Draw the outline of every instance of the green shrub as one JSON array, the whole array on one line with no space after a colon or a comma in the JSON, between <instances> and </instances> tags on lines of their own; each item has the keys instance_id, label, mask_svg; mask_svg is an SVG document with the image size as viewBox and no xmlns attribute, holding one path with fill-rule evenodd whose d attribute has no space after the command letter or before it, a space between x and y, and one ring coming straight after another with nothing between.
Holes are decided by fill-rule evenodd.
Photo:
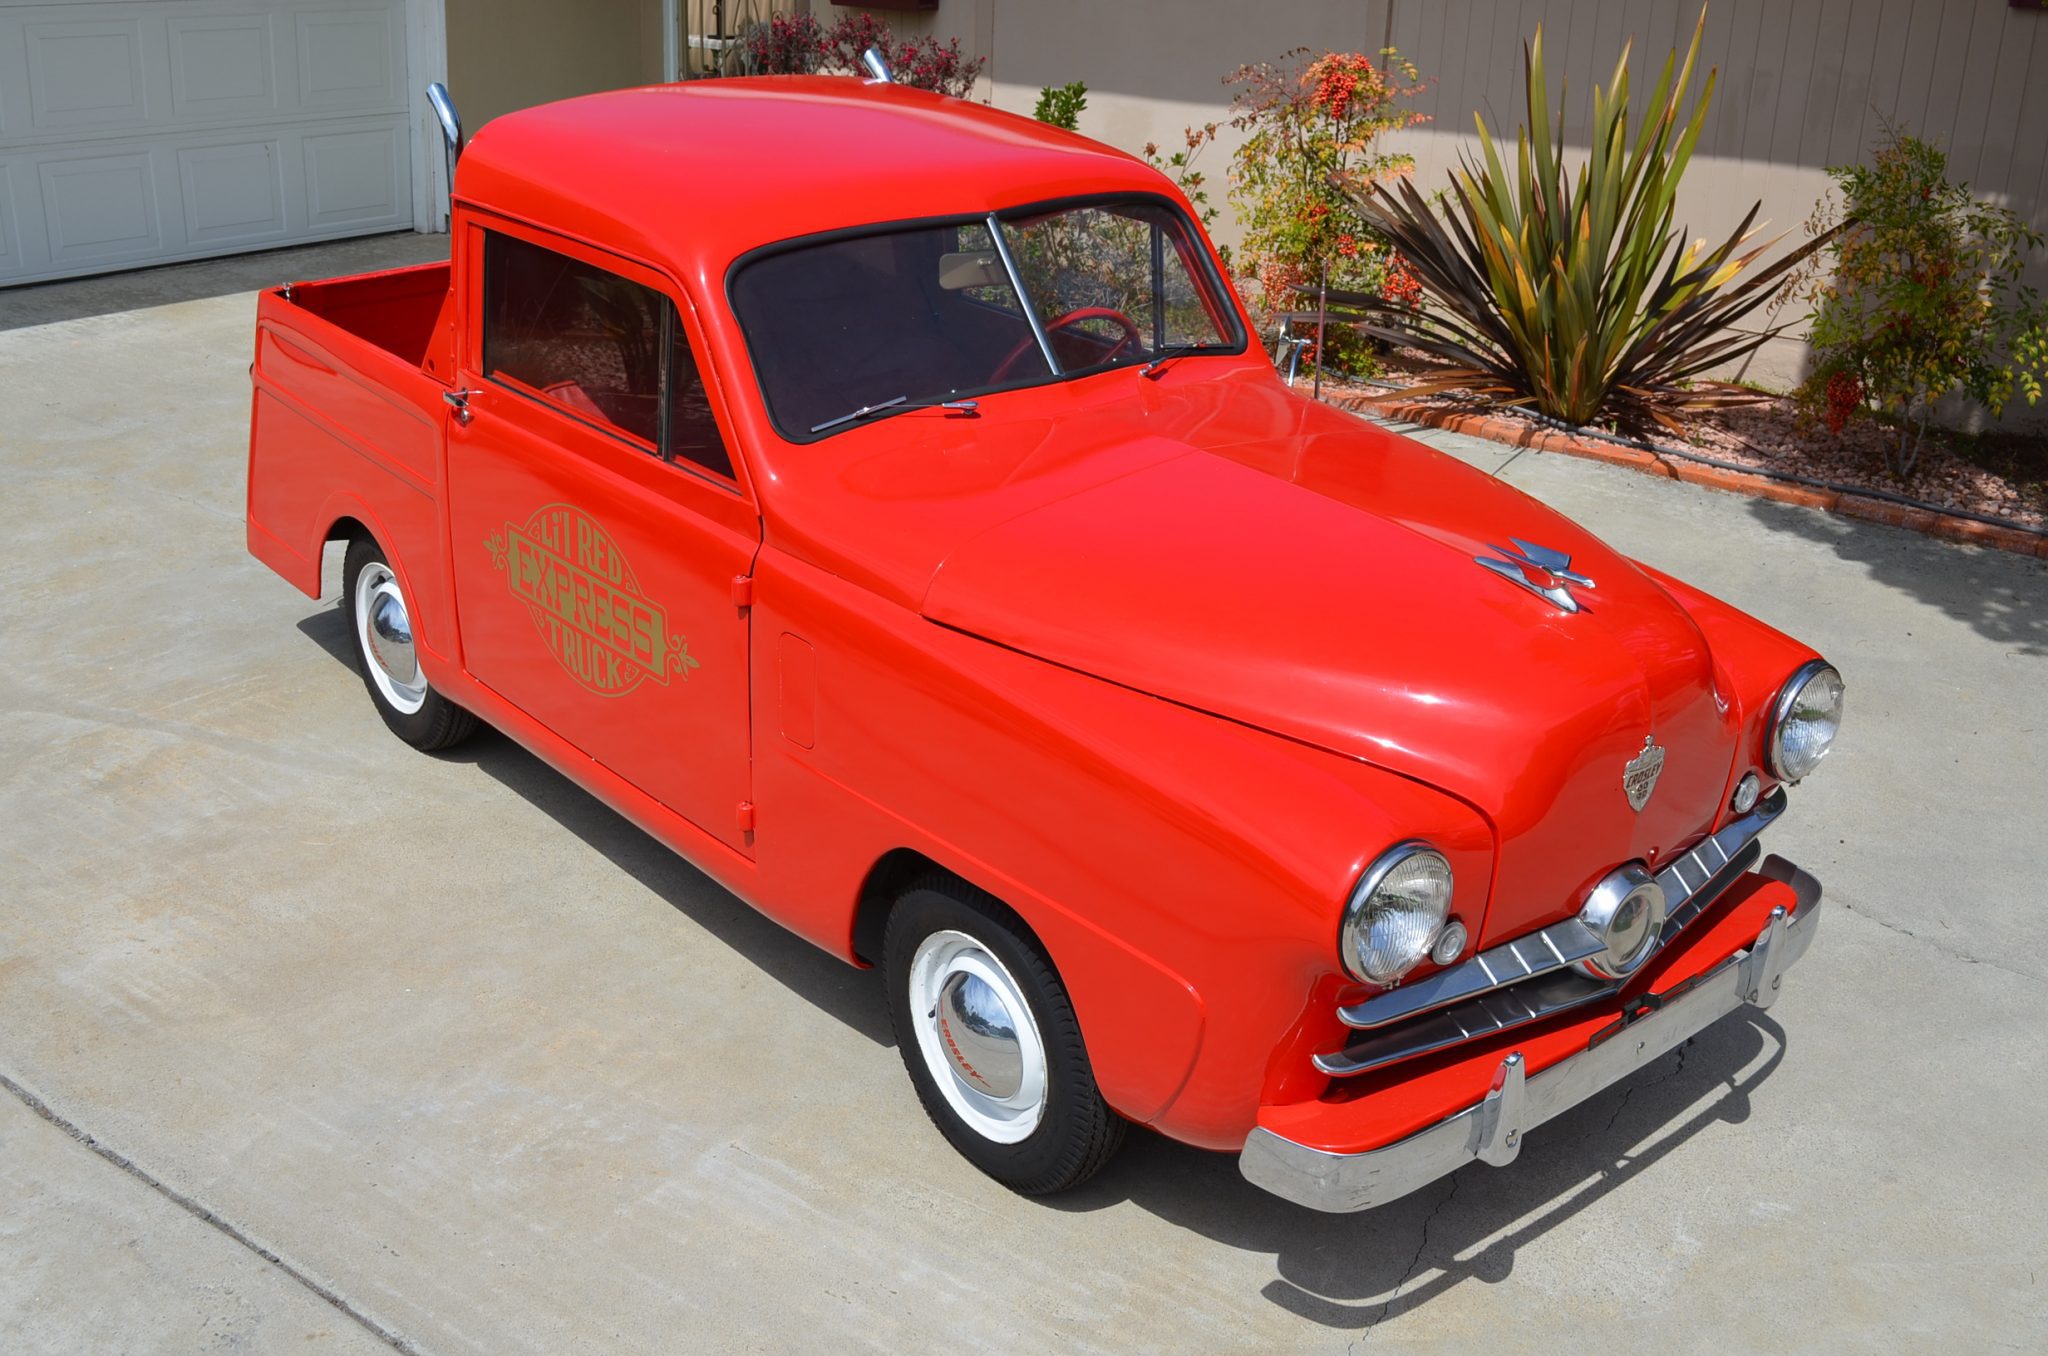
<instances>
[{"instance_id":1,"label":"green shrub","mask_svg":"<svg viewBox=\"0 0 2048 1356\"><path fill-rule=\"evenodd\" d=\"M1475 116L1483 158L1463 157L1443 216L1409 183L1374 183L1354 200L1414 269L1427 299L1422 309L1359 298L1375 318L1368 332L1446 358L1455 368L1416 391L1464 389L1579 425L1605 418L1637 429L1653 423L1677 430L1676 411L1756 401L1754 393L1696 385L1703 372L1751 353L1777 332L1737 335L1729 328L1767 300L1819 241L1729 287L1770 245L1747 249L1760 202L1717 249L1686 243L1673 215L1676 190L1703 126L1716 78L1711 71L1689 118L1680 117L1704 30L1704 8L1681 68L1673 51L1650 101L1649 124L1632 130L1629 112L1629 51L1625 45L1607 88L1594 87L1590 158L1573 170L1564 162L1564 109L1550 116L1541 28L1525 49L1527 125L1520 131L1511 173L1482 118Z\"/></svg>"},{"instance_id":2,"label":"green shrub","mask_svg":"<svg viewBox=\"0 0 2048 1356\"><path fill-rule=\"evenodd\" d=\"M1078 131L1078 117L1087 105L1085 83L1076 81L1057 87L1042 87L1033 115L1038 121L1070 131Z\"/></svg>"},{"instance_id":3,"label":"green shrub","mask_svg":"<svg viewBox=\"0 0 2048 1356\"><path fill-rule=\"evenodd\" d=\"M2048 309L2020 277L2029 253L2042 247L2042 238L2009 209L1975 200L1967 186L1948 182L1946 157L1939 149L1890 127L1871 164L1829 169L1841 195L1817 206L1813 224L1834 231L1827 244L1828 264L1808 285L1814 369L1800 392L1809 406L1820 408L1835 433L1859 410L1884 414L1895 430L1885 441L1887 463L1902 476L1913 470L1934 403L1959 391L1997 415L2016 393L2036 404L2048 366Z\"/></svg>"},{"instance_id":4,"label":"green shrub","mask_svg":"<svg viewBox=\"0 0 2048 1356\"><path fill-rule=\"evenodd\" d=\"M1279 63L1247 64L1225 79L1234 86L1232 126L1248 133L1233 157L1230 196L1244 234L1233 266L1256 283L1255 304L1268 315L1303 306L1299 289L1322 284L1376 294L1405 277L1376 230L1359 214L1351 195L1383 180L1412 173L1413 157L1383 149L1386 135L1425 120L1425 115L1400 105L1422 89L1415 67L1389 48L1378 64L1363 54L1326 52L1311 58L1305 47L1286 54ZM1327 363L1357 372L1375 365L1367 344L1348 325L1329 330Z\"/></svg>"}]
</instances>

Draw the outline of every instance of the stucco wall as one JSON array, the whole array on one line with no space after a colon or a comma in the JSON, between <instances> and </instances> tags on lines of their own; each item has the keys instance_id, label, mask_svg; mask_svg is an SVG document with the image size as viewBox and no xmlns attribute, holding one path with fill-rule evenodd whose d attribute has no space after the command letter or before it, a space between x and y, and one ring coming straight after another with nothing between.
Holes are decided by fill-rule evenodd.
<instances>
[{"instance_id":1,"label":"stucco wall","mask_svg":"<svg viewBox=\"0 0 2048 1356\"><path fill-rule=\"evenodd\" d=\"M661 0L445 0L449 89L471 133L493 117L518 108L602 90L658 81L662 72Z\"/></svg>"}]
</instances>

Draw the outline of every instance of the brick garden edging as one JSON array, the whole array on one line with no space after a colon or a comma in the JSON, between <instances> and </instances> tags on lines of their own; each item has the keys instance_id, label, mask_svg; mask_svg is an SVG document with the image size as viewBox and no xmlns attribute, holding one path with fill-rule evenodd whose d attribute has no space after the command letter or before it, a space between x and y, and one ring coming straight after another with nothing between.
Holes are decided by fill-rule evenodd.
<instances>
[{"instance_id":1,"label":"brick garden edging","mask_svg":"<svg viewBox=\"0 0 2048 1356\"><path fill-rule=\"evenodd\" d=\"M1338 407L1462 433L1518 447L1572 455L1709 488L1832 512L1843 516L1905 528L1940 538L2048 560L2048 538L2015 528L1994 526L1951 514L1900 505L1846 491L1829 490L1778 481L1762 475L1731 471L1664 457L1651 452L1582 437L1506 416L1402 399L1398 395L1337 397L1330 402Z\"/></svg>"}]
</instances>

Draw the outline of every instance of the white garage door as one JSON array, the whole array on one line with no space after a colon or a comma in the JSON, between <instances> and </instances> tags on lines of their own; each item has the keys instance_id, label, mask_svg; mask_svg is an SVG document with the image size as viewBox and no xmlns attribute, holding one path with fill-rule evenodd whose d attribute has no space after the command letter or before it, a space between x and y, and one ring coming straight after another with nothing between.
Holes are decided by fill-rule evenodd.
<instances>
[{"instance_id":1,"label":"white garage door","mask_svg":"<svg viewBox=\"0 0 2048 1356\"><path fill-rule=\"evenodd\" d=\"M74 0L31 4L0 0L0 286L412 226L405 0Z\"/></svg>"}]
</instances>

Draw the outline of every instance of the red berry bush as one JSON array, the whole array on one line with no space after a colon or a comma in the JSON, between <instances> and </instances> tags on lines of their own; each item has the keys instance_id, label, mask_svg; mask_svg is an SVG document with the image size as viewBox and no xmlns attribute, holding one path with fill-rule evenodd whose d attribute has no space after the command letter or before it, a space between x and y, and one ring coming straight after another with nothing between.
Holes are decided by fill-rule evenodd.
<instances>
[{"instance_id":1,"label":"red berry bush","mask_svg":"<svg viewBox=\"0 0 2048 1356\"><path fill-rule=\"evenodd\" d=\"M868 12L854 12L840 15L828 28L813 13L779 14L750 30L743 41L741 67L748 74L861 74L861 54L871 46L889 62L898 83L963 98L971 93L987 59L967 56L957 38L941 43L936 37L897 39L884 20Z\"/></svg>"}]
</instances>

